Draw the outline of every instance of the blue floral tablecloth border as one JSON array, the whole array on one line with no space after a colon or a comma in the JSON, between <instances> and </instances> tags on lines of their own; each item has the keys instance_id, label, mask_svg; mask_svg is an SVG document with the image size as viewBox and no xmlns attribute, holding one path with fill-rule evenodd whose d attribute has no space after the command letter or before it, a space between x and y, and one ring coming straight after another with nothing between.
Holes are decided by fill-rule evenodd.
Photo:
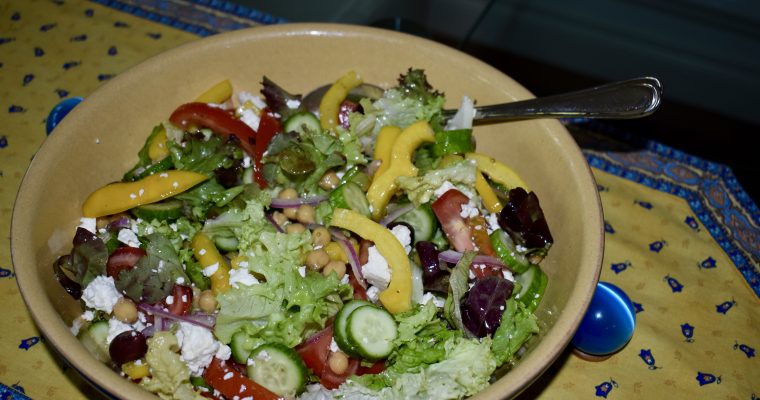
<instances>
[{"instance_id":1,"label":"blue floral tablecloth border","mask_svg":"<svg viewBox=\"0 0 760 400\"><path fill-rule=\"evenodd\" d=\"M730 167L694 156L658 142L649 140L644 142L643 148L635 151L602 151L583 149L590 166L648 187L680 197L686 200L697 218L729 257L755 294L760 298L760 209L741 186ZM615 128L609 124L583 119L563 121L598 133L611 133ZM687 217L686 223L691 224Z\"/></svg>"},{"instance_id":2,"label":"blue floral tablecloth border","mask_svg":"<svg viewBox=\"0 0 760 400\"><path fill-rule=\"evenodd\" d=\"M227 1L219 0L90 0L94 2L136 16L204 37L214 34L259 25L276 24L286 22L285 19L251 8Z\"/></svg>"}]
</instances>

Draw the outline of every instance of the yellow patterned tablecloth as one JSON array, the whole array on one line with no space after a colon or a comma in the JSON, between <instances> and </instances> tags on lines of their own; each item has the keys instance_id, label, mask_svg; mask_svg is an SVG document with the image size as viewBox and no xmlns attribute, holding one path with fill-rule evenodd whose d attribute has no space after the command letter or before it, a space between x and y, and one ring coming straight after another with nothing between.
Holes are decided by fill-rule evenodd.
<instances>
[{"instance_id":1,"label":"yellow patterned tablecloth","mask_svg":"<svg viewBox=\"0 0 760 400\"><path fill-rule=\"evenodd\" d=\"M605 216L606 244L602 278L627 291L637 309L637 330L625 349L605 361L593 363L581 360L567 351L522 398L675 398L756 399L760 394L760 360L755 353L760 344L760 211L744 193L727 167L702 160L652 142L645 148L628 152L585 150L598 183ZM129 67L164 50L216 32L280 20L256 11L215 0L100 0L91 2L72 0L4 0L0 2L0 232L0 302L4 310L0 316L0 399L68 399L91 398L98 396L47 347L26 310L14 279L9 240L10 222L15 196L28 163L45 138L45 118L52 107L64 98L87 95L104 82ZM592 130L597 126L580 122L572 128Z\"/></svg>"}]
</instances>

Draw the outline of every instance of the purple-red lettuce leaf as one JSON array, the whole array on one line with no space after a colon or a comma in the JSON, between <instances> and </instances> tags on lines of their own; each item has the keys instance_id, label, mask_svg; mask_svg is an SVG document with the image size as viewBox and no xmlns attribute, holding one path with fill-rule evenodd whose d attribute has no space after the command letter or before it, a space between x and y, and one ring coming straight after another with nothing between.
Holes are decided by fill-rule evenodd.
<instances>
[{"instance_id":1,"label":"purple-red lettuce leaf","mask_svg":"<svg viewBox=\"0 0 760 400\"><path fill-rule=\"evenodd\" d=\"M108 251L104 242L96 235L82 227L78 227L74 237L70 263L61 264L61 266L70 270L74 275L73 280L85 287L97 276L105 274L106 265L108 258Z\"/></svg>"},{"instance_id":2,"label":"purple-red lettuce leaf","mask_svg":"<svg viewBox=\"0 0 760 400\"><path fill-rule=\"evenodd\" d=\"M514 286L512 282L499 276L488 276L475 281L461 305L461 314L463 323L474 336L481 338L493 334L501 323L502 315L505 309L505 303L512 293Z\"/></svg>"},{"instance_id":3,"label":"purple-red lettuce leaf","mask_svg":"<svg viewBox=\"0 0 760 400\"><path fill-rule=\"evenodd\" d=\"M540 262L545 256L553 243L553 239L538 199L534 192L527 193L523 188L517 187L509 191L508 200L499 215L498 221L501 228L505 230L517 244L526 248L526 254L531 262L536 263Z\"/></svg>"},{"instance_id":4,"label":"purple-red lettuce leaf","mask_svg":"<svg viewBox=\"0 0 760 400\"><path fill-rule=\"evenodd\" d=\"M145 249L147 254L138 261L134 268L121 271L116 282L116 287L128 297L137 302L141 301L152 304L160 301L170 294L175 283L179 279L189 283L189 277L185 274L178 257L171 242L163 235L154 233L146 237L147 241Z\"/></svg>"}]
</instances>

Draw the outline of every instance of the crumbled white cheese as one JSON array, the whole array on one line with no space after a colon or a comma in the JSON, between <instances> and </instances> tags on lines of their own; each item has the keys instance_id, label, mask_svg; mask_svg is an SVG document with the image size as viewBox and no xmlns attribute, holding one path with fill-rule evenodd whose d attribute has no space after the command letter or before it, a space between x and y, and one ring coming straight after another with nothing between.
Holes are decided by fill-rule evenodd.
<instances>
[{"instance_id":1,"label":"crumbled white cheese","mask_svg":"<svg viewBox=\"0 0 760 400\"><path fill-rule=\"evenodd\" d=\"M435 306L439 308L443 308L445 304L445 299L430 292L425 292L420 302L420 304L426 304L431 301L433 302Z\"/></svg>"},{"instance_id":2,"label":"crumbled white cheese","mask_svg":"<svg viewBox=\"0 0 760 400\"><path fill-rule=\"evenodd\" d=\"M118 241L127 245L131 247L138 248L140 244L139 240L135 232L130 229L121 229L118 233L117 237Z\"/></svg>"},{"instance_id":3,"label":"crumbled white cheese","mask_svg":"<svg viewBox=\"0 0 760 400\"><path fill-rule=\"evenodd\" d=\"M331 340L330 347L330 351L333 352L337 352L341 351L341 350L336 341L335 341L333 337Z\"/></svg>"},{"instance_id":4,"label":"crumbled white cheese","mask_svg":"<svg viewBox=\"0 0 760 400\"><path fill-rule=\"evenodd\" d=\"M343 284L348 284L350 279L349 275L348 274L344 274L340 281L342 285Z\"/></svg>"},{"instance_id":5,"label":"crumbled white cheese","mask_svg":"<svg viewBox=\"0 0 760 400\"><path fill-rule=\"evenodd\" d=\"M262 109L266 108L266 103L259 96L247 91L242 91L238 93L238 99L240 104L243 105L248 102L249 102L258 109Z\"/></svg>"},{"instance_id":6,"label":"crumbled white cheese","mask_svg":"<svg viewBox=\"0 0 760 400\"><path fill-rule=\"evenodd\" d=\"M244 168L248 168L252 165L252 161L249 155L245 154L244 155L242 162L242 167Z\"/></svg>"},{"instance_id":7,"label":"crumbled white cheese","mask_svg":"<svg viewBox=\"0 0 760 400\"><path fill-rule=\"evenodd\" d=\"M306 277L306 267L304 266L302 266L298 268L299 275L304 278Z\"/></svg>"},{"instance_id":8,"label":"crumbled white cheese","mask_svg":"<svg viewBox=\"0 0 760 400\"><path fill-rule=\"evenodd\" d=\"M249 286L254 285L259 283L258 279L255 278L247 269L239 268L230 269L229 275L229 279L230 285L236 288L239 288L239 285Z\"/></svg>"},{"instance_id":9,"label":"crumbled white cheese","mask_svg":"<svg viewBox=\"0 0 760 400\"><path fill-rule=\"evenodd\" d=\"M83 318L79 317L81 318L77 318L72 321L72 325L69 331L73 334L71 335L77 336L80 330L83 323Z\"/></svg>"},{"instance_id":10,"label":"crumbled white cheese","mask_svg":"<svg viewBox=\"0 0 760 400\"><path fill-rule=\"evenodd\" d=\"M437 199L438 198L442 196L448 191L452 189L457 189L449 180L443 182L439 188L434 191L434 195Z\"/></svg>"},{"instance_id":11,"label":"crumbled white cheese","mask_svg":"<svg viewBox=\"0 0 760 400\"><path fill-rule=\"evenodd\" d=\"M111 277L101 275L96 277L93 281L89 283L82 293L82 297L87 307L93 309L111 313L114 306L122 296L120 292L116 289L114 279Z\"/></svg>"},{"instance_id":12,"label":"crumbled white cheese","mask_svg":"<svg viewBox=\"0 0 760 400\"><path fill-rule=\"evenodd\" d=\"M219 343L219 347L215 355L216 358L222 360L228 360L231 356L231 348L225 344Z\"/></svg>"},{"instance_id":13,"label":"crumbled white cheese","mask_svg":"<svg viewBox=\"0 0 760 400\"><path fill-rule=\"evenodd\" d=\"M398 240L402 245L406 253L409 254L411 250L411 232L407 226L401 225L395 225L391 230L392 233Z\"/></svg>"},{"instance_id":14,"label":"crumbled white cheese","mask_svg":"<svg viewBox=\"0 0 760 400\"><path fill-rule=\"evenodd\" d=\"M461 205L460 212L460 216L463 218L469 218L474 217L479 215L479 211L476 205L471 201L467 202L469 203L463 204Z\"/></svg>"},{"instance_id":15,"label":"crumbled white cheese","mask_svg":"<svg viewBox=\"0 0 760 400\"><path fill-rule=\"evenodd\" d=\"M219 263L218 262L208 266L203 269L203 273L206 277L210 277L217 271L219 267Z\"/></svg>"},{"instance_id":16,"label":"crumbled white cheese","mask_svg":"<svg viewBox=\"0 0 760 400\"><path fill-rule=\"evenodd\" d=\"M254 130L258 130L260 122L260 116L254 111L250 109L241 108L239 110L240 116L240 120L250 127Z\"/></svg>"},{"instance_id":17,"label":"crumbled white cheese","mask_svg":"<svg viewBox=\"0 0 760 400\"><path fill-rule=\"evenodd\" d=\"M174 296L170 295L168 296L167 296L165 300L167 305L172 305L174 302Z\"/></svg>"},{"instance_id":18,"label":"crumbled white cheese","mask_svg":"<svg viewBox=\"0 0 760 400\"><path fill-rule=\"evenodd\" d=\"M489 235L500 228L498 221L498 214L496 213L489 213L486 218L487 220L487 231Z\"/></svg>"},{"instance_id":19,"label":"crumbled white cheese","mask_svg":"<svg viewBox=\"0 0 760 400\"><path fill-rule=\"evenodd\" d=\"M391 276L391 272L387 262L377 249L375 245L368 248L368 261L362 267L362 275L371 285L376 286L381 290L385 290L390 282Z\"/></svg>"},{"instance_id":20,"label":"crumbled white cheese","mask_svg":"<svg viewBox=\"0 0 760 400\"><path fill-rule=\"evenodd\" d=\"M511 271L510 271L505 268L503 269L502 270L502 274L505 279L510 281L514 282L515 280L514 276Z\"/></svg>"},{"instance_id":21,"label":"crumbled white cheese","mask_svg":"<svg viewBox=\"0 0 760 400\"><path fill-rule=\"evenodd\" d=\"M121 321L115 318L111 318L108 322L108 334L106 339L106 343L110 344L113 339L121 333L134 330L132 326Z\"/></svg>"},{"instance_id":22,"label":"crumbled white cheese","mask_svg":"<svg viewBox=\"0 0 760 400\"><path fill-rule=\"evenodd\" d=\"M81 316L82 319L86 321L91 321L93 320L95 315L91 310L86 310Z\"/></svg>"},{"instance_id":23,"label":"crumbled white cheese","mask_svg":"<svg viewBox=\"0 0 760 400\"><path fill-rule=\"evenodd\" d=\"M219 350L220 343L215 340L211 331L205 328L185 322L179 322L180 327L176 334L181 350L180 359L185 362L193 376L201 376L204 370L210 363L212 359Z\"/></svg>"},{"instance_id":24,"label":"crumbled white cheese","mask_svg":"<svg viewBox=\"0 0 760 400\"><path fill-rule=\"evenodd\" d=\"M369 300L375 303L378 301L378 297L381 290L374 286L369 286L366 291L367 296Z\"/></svg>"},{"instance_id":25,"label":"crumbled white cheese","mask_svg":"<svg viewBox=\"0 0 760 400\"><path fill-rule=\"evenodd\" d=\"M290 109L298 109L301 104L301 102L297 100L287 100L286 102L286 106Z\"/></svg>"},{"instance_id":26,"label":"crumbled white cheese","mask_svg":"<svg viewBox=\"0 0 760 400\"><path fill-rule=\"evenodd\" d=\"M96 218L81 218L79 227L83 228L94 234L97 233L96 230Z\"/></svg>"}]
</instances>

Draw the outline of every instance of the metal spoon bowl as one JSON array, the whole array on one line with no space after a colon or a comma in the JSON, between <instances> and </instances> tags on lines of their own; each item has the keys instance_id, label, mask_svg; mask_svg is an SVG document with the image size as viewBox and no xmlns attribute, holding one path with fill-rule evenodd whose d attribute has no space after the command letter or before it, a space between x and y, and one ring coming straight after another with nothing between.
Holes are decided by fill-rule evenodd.
<instances>
[{"instance_id":1,"label":"metal spoon bowl","mask_svg":"<svg viewBox=\"0 0 760 400\"><path fill-rule=\"evenodd\" d=\"M663 89L660 81L653 77L641 77L633 79L615 82L567 93L506 103L475 107L474 123L489 123L541 118L567 118L580 117L602 119L628 119L644 117L654 112L660 104ZM382 96L384 90L376 85L365 83L358 86L349 93L349 99L357 100L361 98L377 99ZM318 111L321 99L331 85L325 85L310 92L302 99L302 106L313 112ZM457 110L444 109L442 115L447 120L454 116Z\"/></svg>"}]
</instances>

